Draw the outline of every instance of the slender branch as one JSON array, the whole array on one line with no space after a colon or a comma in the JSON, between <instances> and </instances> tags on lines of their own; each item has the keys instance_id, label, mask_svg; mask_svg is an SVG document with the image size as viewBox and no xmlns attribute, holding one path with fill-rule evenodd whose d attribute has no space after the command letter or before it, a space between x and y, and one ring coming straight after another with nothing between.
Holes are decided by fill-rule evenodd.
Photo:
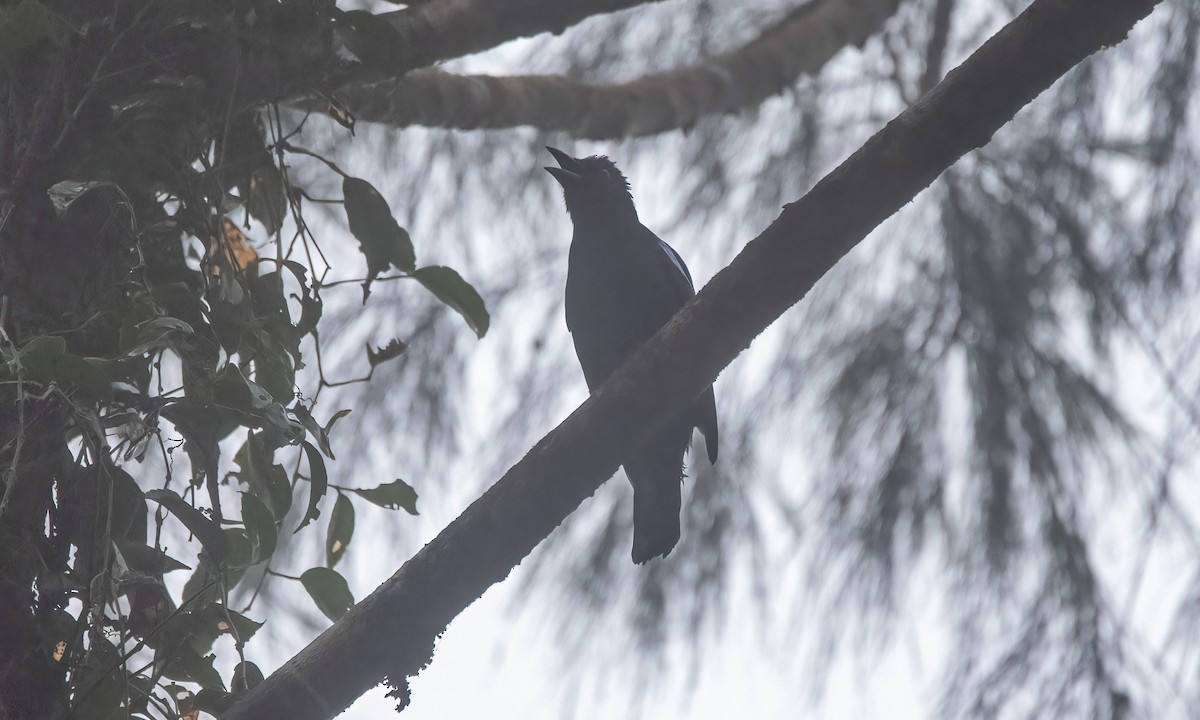
<instances>
[{"instance_id":1,"label":"slender branch","mask_svg":"<svg viewBox=\"0 0 1200 720\"><path fill-rule=\"evenodd\" d=\"M284 151L313 157L323 163L332 170L343 177L351 177L333 162L319 154L302 147L292 145L285 141L278 146ZM334 201L339 204L344 201Z\"/></svg>"},{"instance_id":2,"label":"slender branch","mask_svg":"<svg viewBox=\"0 0 1200 720\"><path fill-rule=\"evenodd\" d=\"M352 278L350 279L344 279L321 283L319 284L319 288L323 290L329 288L351 284L361 285L369 280L366 278ZM371 281L373 284L390 281L415 279L413 275L404 274L402 275L395 275L378 277Z\"/></svg>"},{"instance_id":3,"label":"slender branch","mask_svg":"<svg viewBox=\"0 0 1200 720\"><path fill-rule=\"evenodd\" d=\"M416 70L397 80L342 89L338 97L353 111L357 120L401 126L416 125L470 129L532 126L545 130L562 130L586 138L616 138L652 134L691 126L705 116L741 112L758 106L766 99L784 91L803 75L816 73L843 48L861 45L895 13L902 0L815 0L799 7L747 45L692 66L646 75L625 83L593 85L558 75L496 77L455 75L435 69ZM302 102L300 106L317 110L328 106L317 99Z\"/></svg>"},{"instance_id":4,"label":"slender branch","mask_svg":"<svg viewBox=\"0 0 1200 720\"><path fill-rule=\"evenodd\" d=\"M153 639L164 627L215 584L216 580L210 580L184 600L165 617L155 625L153 629L143 637L129 649L115 660L111 661L103 673L96 674L90 684L75 694L72 699L72 709L78 708L97 687L114 671L120 667L124 667L125 663L144 648L149 640Z\"/></svg>"},{"instance_id":5,"label":"slender branch","mask_svg":"<svg viewBox=\"0 0 1200 720\"><path fill-rule=\"evenodd\" d=\"M116 51L122 44L132 30L136 28L155 5L155 2L146 2L129 24L119 32L109 45L104 55L100 57L91 77L70 115L66 119L59 133L50 150L52 154L57 152L62 146L79 117L81 111L101 81L102 73L106 68L108 62Z\"/></svg>"},{"instance_id":6,"label":"slender branch","mask_svg":"<svg viewBox=\"0 0 1200 720\"><path fill-rule=\"evenodd\" d=\"M25 401L22 372L18 366L15 381L16 385L15 390L18 418L14 449L7 480L2 498L0 498L0 519L4 516L14 494L20 474L20 461L26 433ZM6 347L5 349L16 359L18 351L15 345L4 328L8 310L8 295L0 296L0 339Z\"/></svg>"},{"instance_id":7,"label":"slender branch","mask_svg":"<svg viewBox=\"0 0 1200 720\"><path fill-rule=\"evenodd\" d=\"M961 156L983 145L1026 104L1089 54L1120 42L1132 26L1162 0L1038 0L908 110L897 117L800 200L785 207L784 212L588 400L385 583L223 715L223 720L258 718L314 719L331 717L386 676L404 703L408 701L407 680L430 662L435 641L455 616L506 575L614 472L629 448L694 400L755 337L792 305L877 225L904 206Z\"/></svg>"}]
</instances>

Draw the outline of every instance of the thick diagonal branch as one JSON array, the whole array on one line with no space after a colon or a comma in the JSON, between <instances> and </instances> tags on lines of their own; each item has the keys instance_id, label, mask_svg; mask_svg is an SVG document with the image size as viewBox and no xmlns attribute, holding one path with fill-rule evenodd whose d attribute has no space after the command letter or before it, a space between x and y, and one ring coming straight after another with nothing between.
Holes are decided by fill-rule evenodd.
<instances>
[{"instance_id":1,"label":"thick diagonal branch","mask_svg":"<svg viewBox=\"0 0 1200 720\"><path fill-rule=\"evenodd\" d=\"M770 323L801 299L826 272L877 225L905 205L962 155L983 145L1028 102L1086 56L1121 41L1132 26L1161 0L1037 0L911 108L896 118L759 235L609 381L384 584L227 712L222 720L329 718L386 676L401 688L430 661L435 641L456 615L500 580L614 472L627 449L690 402Z\"/></svg>"},{"instance_id":2,"label":"thick diagonal branch","mask_svg":"<svg viewBox=\"0 0 1200 720\"><path fill-rule=\"evenodd\" d=\"M396 66L388 69L397 77L410 70L489 49L510 40L547 32L558 33L590 16L614 12L659 0L434 0L379 16L397 30L399 43L395 51Z\"/></svg>"},{"instance_id":3,"label":"thick diagonal branch","mask_svg":"<svg viewBox=\"0 0 1200 720\"><path fill-rule=\"evenodd\" d=\"M585 138L617 138L651 134L690 126L705 116L748 110L792 86L803 75L816 73L839 51L848 46L860 46L896 12L901 0L814 0L797 9L747 45L693 66L647 75L625 83L594 85L556 75L532 76L462 76L431 69L417 70L395 80L344 89L338 94L359 120L400 126L415 125L466 129L532 126L546 130L562 130Z\"/></svg>"}]
</instances>

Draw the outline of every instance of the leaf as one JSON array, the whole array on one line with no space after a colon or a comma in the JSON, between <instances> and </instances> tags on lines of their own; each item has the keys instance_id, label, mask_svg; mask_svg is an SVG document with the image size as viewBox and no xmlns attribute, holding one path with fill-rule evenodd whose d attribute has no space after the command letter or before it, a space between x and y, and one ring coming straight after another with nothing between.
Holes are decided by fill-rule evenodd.
<instances>
[{"instance_id":1,"label":"leaf","mask_svg":"<svg viewBox=\"0 0 1200 720\"><path fill-rule=\"evenodd\" d=\"M227 613L238 638L243 643L252 638L266 622L255 621L236 611L228 610Z\"/></svg>"},{"instance_id":2,"label":"leaf","mask_svg":"<svg viewBox=\"0 0 1200 720\"><path fill-rule=\"evenodd\" d=\"M16 358L10 361L10 365L15 362L22 371L43 372L50 372L54 362L66 352L66 342L63 338L55 336L36 336L30 340L18 350Z\"/></svg>"},{"instance_id":3,"label":"leaf","mask_svg":"<svg viewBox=\"0 0 1200 720\"><path fill-rule=\"evenodd\" d=\"M177 517L200 542L214 563L219 563L227 557L226 538L219 526L173 491L168 489L155 489L145 492L147 498L160 504Z\"/></svg>"},{"instance_id":4,"label":"leaf","mask_svg":"<svg viewBox=\"0 0 1200 720\"><path fill-rule=\"evenodd\" d=\"M281 466L273 462L273 455L265 447L262 434L250 432L246 441L236 454L234 460L240 468L238 476L241 481L247 483L252 491L270 510L276 521L282 521L291 507L293 495L286 473Z\"/></svg>"},{"instance_id":5,"label":"leaf","mask_svg":"<svg viewBox=\"0 0 1200 720\"><path fill-rule=\"evenodd\" d=\"M139 718L143 716L149 716L147 709L149 699L156 688L156 682L147 675L130 675L128 679L127 689L129 701L128 707L129 717ZM117 715L121 717L124 713Z\"/></svg>"},{"instance_id":6,"label":"leaf","mask_svg":"<svg viewBox=\"0 0 1200 720\"><path fill-rule=\"evenodd\" d=\"M227 590L232 591L243 577L247 568L252 565L252 545L245 530L239 527L225 528L224 534L226 545L229 549L226 563L219 574L206 564L201 564L185 584L182 595L185 601L194 597L193 606L215 603L222 599L222 586L218 583L203 589L211 582L219 578Z\"/></svg>"},{"instance_id":7,"label":"leaf","mask_svg":"<svg viewBox=\"0 0 1200 720\"><path fill-rule=\"evenodd\" d=\"M352 410L348 409L340 410L334 414L325 427L321 426L311 414L309 410L302 405L298 404L289 410L296 416L317 442L318 446L325 455L331 459L336 459L332 451L329 436L333 426L339 419L349 414Z\"/></svg>"},{"instance_id":8,"label":"leaf","mask_svg":"<svg viewBox=\"0 0 1200 720\"><path fill-rule=\"evenodd\" d=\"M301 316L296 326L296 335L300 338L312 333L315 329L323 313L323 303L320 298L306 294L301 300Z\"/></svg>"},{"instance_id":9,"label":"leaf","mask_svg":"<svg viewBox=\"0 0 1200 720\"><path fill-rule=\"evenodd\" d=\"M403 342L398 339L392 339L388 344L373 351L369 343L366 347L366 351L369 364L372 368L400 356L406 351L407 347Z\"/></svg>"},{"instance_id":10,"label":"leaf","mask_svg":"<svg viewBox=\"0 0 1200 720\"><path fill-rule=\"evenodd\" d=\"M213 387L213 401L222 406L250 414L256 414L270 406L273 400L270 394L260 386L247 379L238 366L230 364L219 372Z\"/></svg>"},{"instance_id":11,"label":"leaf","mask_svg":"<svg viewBox=\"0 0 1200 720\"><path fill-rule=\"evenodd\" d=\"M46 38L55 39L67 34L68 26L60 17L37 0L22 0L18 4L0 7L0 55L5 55L32 45Z\"/></svg>"},{"instance_id":12,"label":"leaf","mask_svg":"<svg viewBox=\"0 0 1200 720\"><path fill-rule=\"evenodd\" d=\"M131 569L154 576L177 570L187 570L188 566L159 550L138 542L125 539L116 539L115 543Z\"/></svg>"},{"instance_id":13,"label":"leaf","mask_svg":"<svg viewBox=\"0 0 1200 720\"><path fill-rule=\"evenodd\" d=\"M322 567L314 567L304 572L300 577L301 582L317 606L326 617L335 622L342 617L354 603L354 599L344 578L334 570Z\"/></svg>"},{"instance_id":14,"label":"leaf","mask_svg":"<svg viewBox=\"0 0 1200 720\"><path fill-rule=\"evenodd\" d=\"M329 420L324 429L326 434L331 433L334 426L337 421L351 413L352 409L343 409L336 412Z\"/></svg>"},{"instance_id":15,"label":"leaf","mask_svg":"<svg viewBox=\"0 0 1200 720\"><path fill-rule=\"evenodd\" d=\"M374 488L364 489L354 489L350 490L373 504L389 509L397 509L402 508L412 515L417 515L416 503L418 497L416 491L402 480L398 479L393 482L384 484Z\"/></svg>"},{"instance_id":16,"label":"leaf","mask_svg":"<svg viewBox=\"0 0 1200 720\"><path fill-rule=\"evenodd\" d=\"M304 427L289 417L283 405L274 398L266 389L247 379L246 384L255 400L255 413L261 420L266 437L271 442L277 444L294 444L302 440L304 435Z\"/></svg>"},{"instance_id":17,"label":"leaf","mask_svg":"<svg viewBox=\"0 0 1200 720\"><path fill-rule=\"evenodd\" d=\"M146 590L146 586L155 586L162 587L160 564L154 556L154 548L136 544L129 544L125 541L113 541L113 581L118 587L118 594L138 594ZM186 568L185 564L170 560L180 567L172 570ZM154 590L149 590L145 598L156 596ZM121 545L125 544L125 550L132 551L127 557ZM151 565L148 570L142 567L147 564ZM171 559L161 553L163 558Z\"/></svg>"},{"instance_id":18,"label":"leaf","mask_svg":"<svg viewBox=\"0 0 1200 720\"><path fill-rule=\"evenodd\" d=\"M180 720L199 720L199 710L196 706L196 696L191 690L179 685L171 684L163 688L166 692L175 702Z\"/></svg>"},{"instance_id":19,"label":"leaf","mask_svg":"<svg viewBox=\"0 0 1200 720\"><path fill-rule=\"evenodd\" d=\"M127 689L119 652L108 639L102 637L93 640L85 656L83 667L78 669L79 675L79 687L89 688L88 694L78 699L79 704L71 711L72 718L107 720L117 714L120 704L125 700Z\"/></svg>"},{"instance_id":20,"label":"leaf","mask_svg":"<svg viewBox=\"0 0 1200 720\"><path fill-rule=\"evenodd\" d=\"M111 395L113 381L129 380L134 369L128 362L79 356L66 352L66 342L62 337L36 336L18 350L15 357L9 357L7 363L10 374L20 373L24 379L45 383L56 382L73 385L95 398L107 400Z\"/></svg>"},{"instance_id":21,"label":"leaf","mask_svg":"<svg viewBox=\"0 0 1200 720\"><path fill-rule=\"evenodd\" d=\"M411 272L415 267L415 254L409 234L396 222L386 200L368 181L347 176L343 181L344 205L351 231L359 241L368 266L368 284L391 265L402 271Z\"/></svg>"},{"instance_id":22,"label":"leaf","mask_svg":"<svg viewBox=\"0 0 1200 720\"><path fill-rule=\"evenodd\" d=\"M263 272L255 277L248 277L247 285L252 297L255 318L272 336L276 344L287 345L288 336L294 335L294 329L291 323L288 305L284 292L284 277L282 271L275 270L268 272Z\"/></svg>"},{"instance_id":23,"label":"leaf","mask_svg":"<svg viewBox=\"0 0 1200 720\"><path fill-rule=\"evenodd\" d=\"M219 441L234 431L239 423L233 419L234 414L186 397L175 401L163 408L161 415L175 425L186 441L184 448L192 462L194 481L199 485L205 477L216 479L218 475L218 463L220 455Z\"/></svg>"},{"instance_id":24,"label":"leaf","mask_svg":"<svg viewBox=\"0 0 1200 720\"><path fill-rule=\"evenodd\" d=\"M335 98L326 96L325 99L329 105L326 109L326 113L342 126L349 130L352 136L354 135L356 121L354 117L347 107L339 100Z\"/></svg>"},{"instance_id":25,"label":"leaf","mask_svg":"<svg viewBox=\"0 0 1200 720\"><path fill-rule=\"evenodd\" d=\"M211 256L221 258L234 268L242 271L258 260L258 253L249 240L233 220L225 216L222 220L222 229L220 238L214 237L209 250ZM213 266L213 274L219 274L220 264Z\"/></svg>"},{"instance_id":26,"label":"leaf","mask_svg":"<svg viewBox=\"0 0 1200 720\"><path fill-rule=\"evenodd\" d=\"M144 492L134 479L123 469L106 458L97 467L97 478L103 478L101 486L111 493L112 509L108 519L108 533L113 539L124 538L144 542L146 538L147 514L147 506Z\"/></svg>"},{"instance_id":27,"label":"leaf","mask_svg":"<svg viewBox=\"0 0 1200 720\"><path fill-rule=\"evenodd\" d=\"M226 545L228 549L227 560L229 565L244 568L251 564L252 550L248 536L244 529L235 527L230 527L223 530L226 540ZM234 581L228 585L232 588Z\"/></svg>"},{"instance_id":28,"label":"leaf","mask_svg":"<svg viewBox=\"0 0 1200 720\"><path fill-rule=\"evenodd\" d=\"M215 602L219 595L219 589L214 585L208 586L210 582L214 580L216 576L210 571L205 563L200 563L186 582L182 591L183 600L199 604Z\"/></svg>"},{"instance_id":29,"label":"leaf","mask_svg":"<svg viewBox=\"0 0 1200 720\"><path fill-rule=\"evenodd\" d=\"M213 388L213 399L215 404L241 412L251 416L248 425L256 428L260 423L265 432L264 438L268 443L278 445L297 442L303 435L303 427L289 418L285 409L265 388L246 378L236 365L228 365L218 376Z\"/></svg>"},{"instance_id":30,"label":"leaf","mask_svg":"<svg viewBox=\"0 0 1200 720\"><path fill-rule=\"evenodd\" d=\"M486 334L490 323L490 317L482 299L471 285L466 282L455 270L442 266L431 266L418 269L412 275L445 304L460 313L472 330L481 338Z\"/></svg>"},{"instance_id":31,"label":"leaf","mask_svg":"<svg viewBox=\"0 0 1200 720\"><path fill-rule=\"evenodd\" d=\"M202 656L186 643L177 647L175 653L166 661L163 675L169 679L182 681L195 682L203 688L209 688L224 691L225 687L218 672L213 665L216 655L212 654Z\"/></svg>"},{"instance_id":32,"label":"leaf","mask_svg":"<svg viewBox=\"0 0 1200 720\"><path fill-rule=\"evenodd\" d=\"M61 662L66 655L67 649L74 639L77 627L77 619L63 610L51 610L41 622L40 634L44 649L54 662Z\"/></svg>"},{"instance_id":33,"label":"leaf","mask_svg":"<svg viewBox=\"0 0 1200 720\"><path fill-rule=\"evenodd\" d=\"M124 347L123 355L127 357L140 357L146 352L168 346L170 339L177 333L191 335L194 331L188 323L173 317L159 316L145 321L136 325L133 329L133 337L129 344Z\"/></svg>"},{"instance_id":34,"label":"leaf","mask_svg":"<svg viewBox=\"0 0 1200 720\"><path fill-rule=\"evenodd\" d=\"M282 175L274 164L268 164L260 167L250 175L249 196L246 200L246 208L251 215L262 224L269 235L273 235L281 227L287 208L287 199Z\"/></svg>"},{"instance_id":35,"label":"leaf","mask_svg":"<svg viewBox=\"0 0 1200 720\"><path fill-rule=\"evenodd\" d=\"M328 491L328 478L324 461L316 447L304 440L302 444L308 459L310 472L310 491L309 504L305 515L301 522L294 532L297 532L320 515L319 505L320 501Z\"/></svg>"},{"instance_id":36,"label":"leaf","mask_svg":"<svg viewBox=\"0 0 1200 720\"><path fill-rule=\"evenodd\" d=\"M113 582L121 589L127 584L131 584L148 580L147 576L143 573L133 570L125 559L123 554L114 542L112 549L113 553L112 561L113 565L111 577Z\"/></svg>"},{"instance_id":37,"label":"leaf","mask_svg":"<svg viewBox=\"0 0 1200 720\"><path fill-rule=\"evenodd\" d=\"M175 645L185 643L196 653L205 654L211 651L216 640L226 634L245 640L256 632L263 625L238 615L223 605L219 593L217 598L199 603L192 603L193 610L180 612L171 617L155 638L160 655L169 657Z\"/></svg>"},{"instance_id":38,"label":"leaf","mask_svg":"<svg viewBox=\"0 0 1200 720\"><path fill-rule=\"evenodd\" d=\"M120 315L121 324L118 333L118 346L124 353L133 348L139 339L141 325L157 318L164 316L165 311L151 296L135 295L130 300L129 306L125 307Z\"/></svg>"},{"instance_id":39,"label":"leaf","mask_svg":"<svg viewBox=\"0 0 1200 720\"><path fill-rule=\"evenodd\" d=\"M74 201L90 191L97 189L106 189L114 192L119 196L124 197L124 193L116 183L104 181L82 181L69 179L58 182L47 190L47 194L53 205L57 215L61 218ZM40 3L32 3L27 0L21 5L34 5ZM3 11L0 11L0 22L3 22Z\"/></svg>"},{"instance_id":40,"label":"leaf","mask_svg":"<svg viewBox=\"0 0 1200 720\"><path fill-rule=\"evenodd\" d=\"M255 379L278 403L283 404L291 402L295 394L295 371L287 360L287 356L278 357L264 354L260 354L253 359Z\"/></svg>"},{"instance_id":41,"label":"leaf","mask_svg":"<svg viewBox=\"0 0 1200 720\"><path fill-rule=\"evenodd\" d=\"M289 324L290 332L284 333L281 328L278 334L288 340L289 352L298 345L301 338L313 332L322 314L323 304L320 298L312 294L308 278L308 269L299 262L288 260L280 260L273 258L260 258L260 263L277 263L291 272L301 289L301 296L297 297L294 293L289 296L301 302L301 318L295 326L290 326L290 312L285 301L281 303L279 317L280 325ZM283 285L281 281L277 286L282 294ZM295 358L299 360L298 349Z\"/></svg>"},{"instance_id":42,"label":"leaf","mask_svg":"<svg viewBox=\"0 0 1200 720\"><path fill-rule=\"evenodd\" d=\"M225 273L213 272L218 278L218 296L222 304L237 308L245 301L247 296L242 282L235 273Z\"/></svg>"},{"instance_id":43,"label":"leaf","mask_svg":"<svg viewBox=\"0 0 1200 720\"><path fill-rule=\"evenodd\" d=\"M242 520L250 540L252 551L252 562L260 562L269 558L273 553L276 546L278 529L272 513L253 493L245 492L242 496Z\"/></svg>"},{"instance_id":44,"label":"leaf","mask_svg":"<svg viewBox=\"0 0 1200 720\"><path fill-rule=\"evenodd\" d=\"M349 498L339 492L330 516L325 548L326 552L326 566L333 568L345 553L353 535L355 523L355 513L353 505Z\"/></svg>"},{"instance_id":45,"label":"leaf","mask_svg":"<svg viewBox=\"0 0 1200 720\"><path fill-rule=\"evenodd\" d=\"M162 316L140 324L137 327L140 332L167 330L177 331L189 334L193 334L193 329L188 323L173 317Z\"/></svg>"},{"instance_id":46,"label":"leaf","mask_svg":"<svg viewBox=\"0 0 1200 720\"><path fill-rule=\"evenodd\" d=\"M307 278L308 274L308 269L302 263L292 260L280 259L268 257L262 257L259 262L266 263L273 263L287 269L293 274L299 285L307 291L309 286Z\"/></svg>"},{"instance_id":47,"label":"leaf","mask_svg":"<svg viewBox=\"0 0 1200 720\"><path fill-rule=\"evenodd\" d=\"M312 331L317 329L317 325L320 321L320 317L325 309L322 300L311 295L306 295L300 301L300 322L296 324L296 336L302 337L312 334Z\"/></svg>"},{"instance_id":48,"label":"leaf","mask_svg":"<svg viewBox=\"0 0 1200 720\"><path fill-rule=\"evenodd\" d=\"M205 606L195 613L197 624L196 634L202 636L207 645L211 645L211 641L224 634L234 635L237 640L244 643L251 639L261 628L265 623L252 620L244 615L217 603L213 603Z\"/></svg>"},{"instance_id":49,"label":"leaf","mask_svg":"<svg viewBox=\"0 0 1200 720\"><path fill-rule=\"evenodd\" d=\"M231 686L232 691L236 694L243 693L254 688L265 679L261 669L253 662L246 661L240 663L234 668Z\"/></svg>"},{"instance_id":50,"label":"leaf","mask_svg":"<svg viewBox=\"0 0 1200 720\"><path fill-rule=\"evenodd\" d=\"M128 366L124 366L118 361L112 361L89 357L80 357L69 353L60 357L52 379L62 382L72 384L96 398L109 399L112 395L112 383L129 378Z\"/></svg>"}]
</instances>

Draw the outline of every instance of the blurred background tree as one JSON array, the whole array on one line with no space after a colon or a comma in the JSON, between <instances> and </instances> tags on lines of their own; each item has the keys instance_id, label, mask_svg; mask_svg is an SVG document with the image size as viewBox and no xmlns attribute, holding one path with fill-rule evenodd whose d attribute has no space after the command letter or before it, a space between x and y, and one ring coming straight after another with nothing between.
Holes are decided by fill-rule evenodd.
<instances>
[{"instance_id":1,"label":"blurred background tree","mask_svg":"<svg viewBox=\"0 0 1200 720\"><path fill-rule=\"evenodd\" d=\"M156 716L191 710L170 695L207 687L210 710L250 680L233 612L251 606L270 618L250 648L270 666L297 647L296 623L336 616L346 597L337 580L287 581L309 566L338 566L358 593L369 590L585 396L560 312L569 228L540 146L612 155L630 177L643 221L682 252L701 285L768 221L1027 4L1002 0L507 3L430 1L411 6L166 0L91 8L26 0L4 11L7 100L1 162L5 352L4 480L5 583L11 633L42 653L49 701L80 703L80 683L110 711L142 683L181 683L136 707ZM821 691L837 658L881 659L910 643L931 681L922 712L938 717L1185 717L1198 699L1196 532L1191 489L1200 419L1194 302L1198 4L1168 0L1121 46L1080 66L864 243L717 381L723 460L689 468L681 546L666 560L639 571L628 564L630 493L613 481L526 561L505 598L528 638L494 626L511 666L538 646L560 658L557 695L582 715L649 713L664 677L686 686L752 636L796 695L789 717ZM161 547L160 537L111 528L115 510L78 528L67 522L73 486L117 501L171 482L197 506L242 508L196 568L189 592L154 553L139 567L114 546ZM376 282L365 305L363 258L371 275L414 276L410 232L418 252L473 279L491 322L464 285L429 280L438 304L407 282ZM422 493L421 523L358 511L380 477L385 507L413 501L400 476ZM158 494L183 523L157 521L170 545L215 534ZM168 625L137 593L168 587L176 645L148 640ZM237 638L215 681L204 670L208 643L223 631ZM139 438L162 439L160 458L133 465ZM335 454L323 496L315 490L321 449ZM311 533L290 534L312 509L325 509ZM167 670L170 651L201 666ZM0 643L10 672L19 644ZM263 261L238 256L256 238ZM157 287L183 285L177 305ZM296 501L278 489L284 466ZM383 199L346 178L369 178ZM371 382L337 386L371 368ZM168 452L182 435L188 460ZM9 689L34 676L6 674ZM36 459L57 470L21 470Z\"/></svg>"}]
</instances>

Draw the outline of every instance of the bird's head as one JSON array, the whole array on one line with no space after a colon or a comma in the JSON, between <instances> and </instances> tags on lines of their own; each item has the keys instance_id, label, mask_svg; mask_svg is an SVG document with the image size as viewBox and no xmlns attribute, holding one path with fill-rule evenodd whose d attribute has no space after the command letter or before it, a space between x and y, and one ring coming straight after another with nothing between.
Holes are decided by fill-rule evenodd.
<instances>
[{"instance_id":1,"label":"bird's head","mask_svg":"<svg viewBox=\"0 0 1200 720\"><path fill-rule=\"evenodd\" d=\"M584 158L574 158L553 147L546 147L560 166L544 168L562 185L567 210L574 219L589 216L610 216L628 213L636 219L636 213L626 178L607 156L592 156Z\"/></svg>"}]
</instances>

